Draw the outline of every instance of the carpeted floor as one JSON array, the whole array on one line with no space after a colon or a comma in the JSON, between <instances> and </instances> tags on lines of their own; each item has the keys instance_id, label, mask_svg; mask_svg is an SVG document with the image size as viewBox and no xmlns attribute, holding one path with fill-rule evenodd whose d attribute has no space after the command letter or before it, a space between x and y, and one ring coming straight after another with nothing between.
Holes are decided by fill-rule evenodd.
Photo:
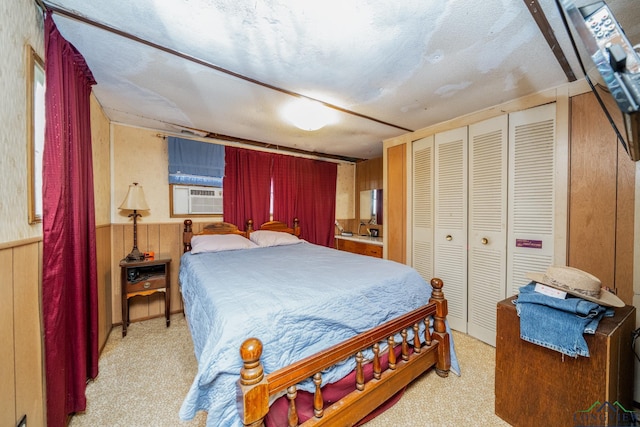
<instances>
[{"instance_id":1,"label":"carpeted floor","mask_svg":"<svg viewBox=\"0 0 640 427\"><path fill-rule=\"evenodd\" d=\"M206 425L206 414L200 413L191 421L179 421L178 411L196 373L197 367L191 340L183 315L173 315L170 328L165 328L164 317L132 324L128 329L127 337L123 339L120 328L114 328L100 358L99 377L87 386L87 411L72 417L70 427L120 426L139 427L169 427L176 426L197 427ZM407 426L509 426L494 414L494 385L495 349L469 336L454 331L453 336L462 373L460 377L453 374L443 380L431 370L410 385L400 402L365 426L369 427Z\"/></svg>"}]
</instances>

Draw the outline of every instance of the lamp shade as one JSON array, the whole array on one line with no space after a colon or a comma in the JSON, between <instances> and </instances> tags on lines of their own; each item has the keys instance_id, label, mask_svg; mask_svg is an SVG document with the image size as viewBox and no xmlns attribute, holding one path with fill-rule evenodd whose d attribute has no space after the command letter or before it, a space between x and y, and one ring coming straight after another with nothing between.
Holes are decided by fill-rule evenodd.
<instances>
[{"instance_id":1,"label":"lamp shade","mask_svg":"<svg viewBox=\"0 0 640 427\"><path fill-rule=\"evenodd\" d=\"M138 185L138 183L134 183L129 186L127 194L119 209L136 210L149 210L149 207L146 201L143 190L142 186Z\"/></svg>"}]
</instances>

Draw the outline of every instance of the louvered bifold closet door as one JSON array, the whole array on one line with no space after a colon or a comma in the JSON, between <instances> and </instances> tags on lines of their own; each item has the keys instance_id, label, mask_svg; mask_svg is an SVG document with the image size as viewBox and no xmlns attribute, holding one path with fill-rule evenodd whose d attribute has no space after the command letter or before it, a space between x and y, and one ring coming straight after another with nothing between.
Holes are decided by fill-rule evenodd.
<instances>
[{"instance_id":1,"label":"louvered bifold closet door","mask_svg":"<svg viewBox=\"0 0 640 427\"><path fill-rule=\"evenodd\" d=\"M467 154L468 128L464 127L435 135L435 163L434 188L435 194L434 213L434 276L443 280L445 297L447 298L449 313L448 318L451 328L464 332L467 331L467 189Z\"/></svg>"},{"instance_id":2,"label":"louvered bifold closet door","mask_svg":"<svg viewBox=\"0 0 640 427\"><path fill-rule=\"evenodd\" d=\"M554 212L556 117L556 107L554 103L509 114L509 195L508 232L507 295L517 294L520 287L530 282L526 277L526 272L544 272L554 259L554 243L553 239L554 221Z\"/></svg>"},{"instance_id":3,"label":"louvered bifold closet door","mask_svg":"<svg viewBox=\"0 0 640 427\"><path fill-rule=\"evenodd\" d=\"M496 333L496 304L505 298L507 229L507 153L508 115L503 115L469 126L469 212L468 315L468 334L495 347Z\"/></svg>"},{"instance_id":4,"label":"louvered bifold closet door","mask_svg":"<svg viewBox=\"0 0 640 427\"><path fill-rule=\"evenodd\" d=\"M434 154L434 137L430 136L413 142L412 169L413 175L412 190L412 209L413 213L412 224L413 231L412 236L412 265L428 283L434 277L433 262L433 214Z\"/></svg>"}]
</instances>

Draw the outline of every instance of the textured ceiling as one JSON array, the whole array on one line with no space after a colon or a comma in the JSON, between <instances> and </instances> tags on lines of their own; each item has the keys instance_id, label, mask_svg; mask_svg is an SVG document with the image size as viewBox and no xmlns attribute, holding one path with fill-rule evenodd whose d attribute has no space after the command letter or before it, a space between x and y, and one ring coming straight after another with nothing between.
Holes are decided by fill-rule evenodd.
<instances>
[{"instance_id":1,"label":"textured ceiling","mask_svg":"<svg viewBox=\"0 0 640 427\"><path fill-rule=\"evenodd\" d=\"M364 1L348 0L319 2L294 0L253 1L241 0L112 0L104 3L81 0L45 0L61 33L83 54L97 81L94 92L108 117L115 122L174 132L188 129L308 151L352 158L381 157L383 140L568 82L566 76L523 0L442 0ZM298 95L315 99L338 109L336 122L312 132L297 129L282 117L282 109ZM538 0L560 45L579 77L573 55L554 0ZM611 7L636 1L609 1Z\"/></svg>"}]
</instances>

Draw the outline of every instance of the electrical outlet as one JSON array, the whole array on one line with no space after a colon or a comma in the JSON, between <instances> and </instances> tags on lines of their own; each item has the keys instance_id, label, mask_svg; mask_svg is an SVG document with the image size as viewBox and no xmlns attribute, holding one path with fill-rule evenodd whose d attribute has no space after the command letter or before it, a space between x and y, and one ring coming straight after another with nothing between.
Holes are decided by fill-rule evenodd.
<instances>
[{"instance_id":1,"label":"electrical outlet","mask_svg":"<svg viewBox=\"0 0 640 427\"><path fill-rule=\"evenodd\" d=\"M26 427L27 425L27 415L25 414L19 421L16 426L17 427Z\"/></svg>"}]
</instances>

